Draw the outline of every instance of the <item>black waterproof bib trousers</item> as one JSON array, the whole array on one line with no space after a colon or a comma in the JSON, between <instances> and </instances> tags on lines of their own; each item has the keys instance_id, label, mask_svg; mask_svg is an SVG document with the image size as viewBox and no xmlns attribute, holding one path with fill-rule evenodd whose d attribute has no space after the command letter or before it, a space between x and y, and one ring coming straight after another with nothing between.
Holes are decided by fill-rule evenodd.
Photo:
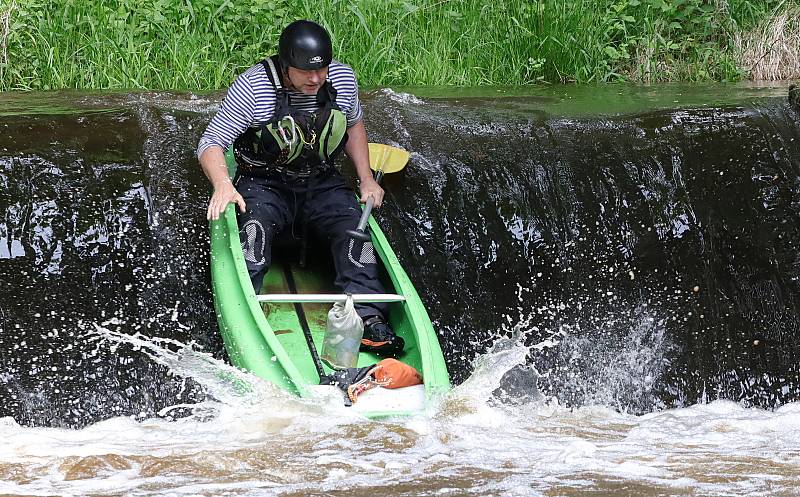
<instances>
[{"instance_id":1,"label":"black waterproof bib trousers","mask_svg":"<svg viewBox=\"0 0 800 497\"><path fill-rule=\"evenodd\" d=\"M264 277L270 266L273 242L276 236L282 233L302 233L302 223L307 221L309 230L317 239L329 242L336 273L335 286L343 293L386 293L378 278L377 256L371 242L356 241L346 234L346 230L354 228L358 223L362 211L353 191L347 186L342 175L337 171L331 170L317 177L297 182L287 181L279 177L259 177L240 175L236 181L236 189L242 196L247 206L246 212L238 214L241 242L248 271L256 293L260 293ZM359 316L380 315L387 318L388 304L384 303L355 304Z\"/></svg>"}]
</instances>

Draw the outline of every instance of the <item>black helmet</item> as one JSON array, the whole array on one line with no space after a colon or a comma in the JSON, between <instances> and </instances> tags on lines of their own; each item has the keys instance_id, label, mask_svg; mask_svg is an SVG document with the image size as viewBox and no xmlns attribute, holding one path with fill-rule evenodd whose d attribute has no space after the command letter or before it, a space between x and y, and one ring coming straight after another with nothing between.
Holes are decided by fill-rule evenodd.
<instances>
[{"instance_id":1,"label":"black helmet","mask_svg":"<svg viewBox=\"0 0 800 497\"><path fill-rule=\"evenodd\" d=\"M316 23L305 20L298 20L290 24L282 31L279 41L279 58L284 68L292 67L303 70L314 70L326 67L331 63L333 51L330 35L323 27Z\"/></svg>"}]
</instances>

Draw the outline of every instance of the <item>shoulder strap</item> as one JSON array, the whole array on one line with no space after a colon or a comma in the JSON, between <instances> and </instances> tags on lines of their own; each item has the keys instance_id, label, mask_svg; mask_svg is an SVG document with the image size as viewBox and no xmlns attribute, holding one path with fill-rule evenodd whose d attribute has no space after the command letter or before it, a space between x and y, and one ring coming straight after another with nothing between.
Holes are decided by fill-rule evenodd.
<instances>
[{"instance_id":1,"label":"shoulder strap","mask_svg":"<svg viewBox=\"0 0 800 497\"><path fill-rule=\"evenodd\" d=\"M319 106L323 106L330 104L331 107L338 110L339 108L336 100L337 96L337 91L329 77L318 91L316 96L316 100Z\"/></svg>"},{"instance_id":2,"label":"shoulder strap","mask_svg":"<svg viewBox=\"0 0 800 497\"><path fill-rule=\"evenodd\" d=\"M275 117L281 118L289 113L290 104L288 91L283 87L281 78L282 70L278 56L273 56L260 61L263 67L269 80L272 84L276 93L276 102Z\"/></svg>"},{"instance_id":3,"label":"shoulder strap","mask_svg":"<svg viewBox=\"0 0 800 497\"><path fill-rule=\"evenodd\" d=\"M336 91L331 82L327 80L318 91L316 97L317 104L320 106L320 111L316 112L315 126L317 133L321 132L330 118L331 110L336 109L336 110L340 109L336 103Z\"/></svg>"},{"instance_id":4,"label":"shoulder strap","mask_svg":"<svg viewBox=\"0 0 800 497\"><path fill-rule=\"evenodd\" d=\"M280 76L280 69L279 71L280 64L277 60L277 57L273 56L263 60L261 62L269 79L273 86L277 90L282 90L283 88Z\"/></svg>"}]
</instances>

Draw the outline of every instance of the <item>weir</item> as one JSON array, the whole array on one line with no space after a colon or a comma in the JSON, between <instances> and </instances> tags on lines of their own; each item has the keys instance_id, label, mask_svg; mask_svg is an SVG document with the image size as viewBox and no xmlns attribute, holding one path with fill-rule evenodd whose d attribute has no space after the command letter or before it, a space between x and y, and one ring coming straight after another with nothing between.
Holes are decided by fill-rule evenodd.
<instances>
[{"instance_id":1,"label":"weir","mask_svg":"<svg viewBox=\"0 0 800 497\"><path fill-rule=\"evenodd\" d=\"M382 90L363 95L370 141L396 144L412 152L409 168L385 179L386 203L376 215L435 322L454 382L468 379L475 359L501 337L513 335L529 346L548 340L550 345L532 348L525 362L536 371L535 385L510 381L506 395L551 395L568 405L602 405L636 414L723 398L771 409L798 399L800 240L800 111L788 102L787 90L716 86L707 88L614 88L539 90L524 95L507 90L490 95L421 95ZM156 416L166 406L203 401L208 393L193 380L176 377L137 351L84 339L95 323L117 332L192 341L217 357L224 357L210 295L205 207L209 191L193 150L221 95L140 94L39 96L9 94L0 113L0 355L0 416L11 416L21 424L77 427L118 415Z\"/></svg>"}]
</instances>

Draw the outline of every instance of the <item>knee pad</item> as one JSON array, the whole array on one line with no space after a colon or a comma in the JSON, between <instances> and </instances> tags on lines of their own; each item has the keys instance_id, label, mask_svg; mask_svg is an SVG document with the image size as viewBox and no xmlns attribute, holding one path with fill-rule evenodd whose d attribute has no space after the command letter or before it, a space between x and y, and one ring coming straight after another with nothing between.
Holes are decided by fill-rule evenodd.
<instances>
[{"instance_id":1,"label":"knee pad","mask_svg":"<svg viewBox=\"0 0 800 497\"><path fill-rule=\"evenodd\" d=\"M248 265L260 266L269 264L272 238L274 234L274 227L270 224L264 224L260 221L256 219L249 219L242 224L239 232L241 245L245 260Z\"/></svg>"}]
</instances>

